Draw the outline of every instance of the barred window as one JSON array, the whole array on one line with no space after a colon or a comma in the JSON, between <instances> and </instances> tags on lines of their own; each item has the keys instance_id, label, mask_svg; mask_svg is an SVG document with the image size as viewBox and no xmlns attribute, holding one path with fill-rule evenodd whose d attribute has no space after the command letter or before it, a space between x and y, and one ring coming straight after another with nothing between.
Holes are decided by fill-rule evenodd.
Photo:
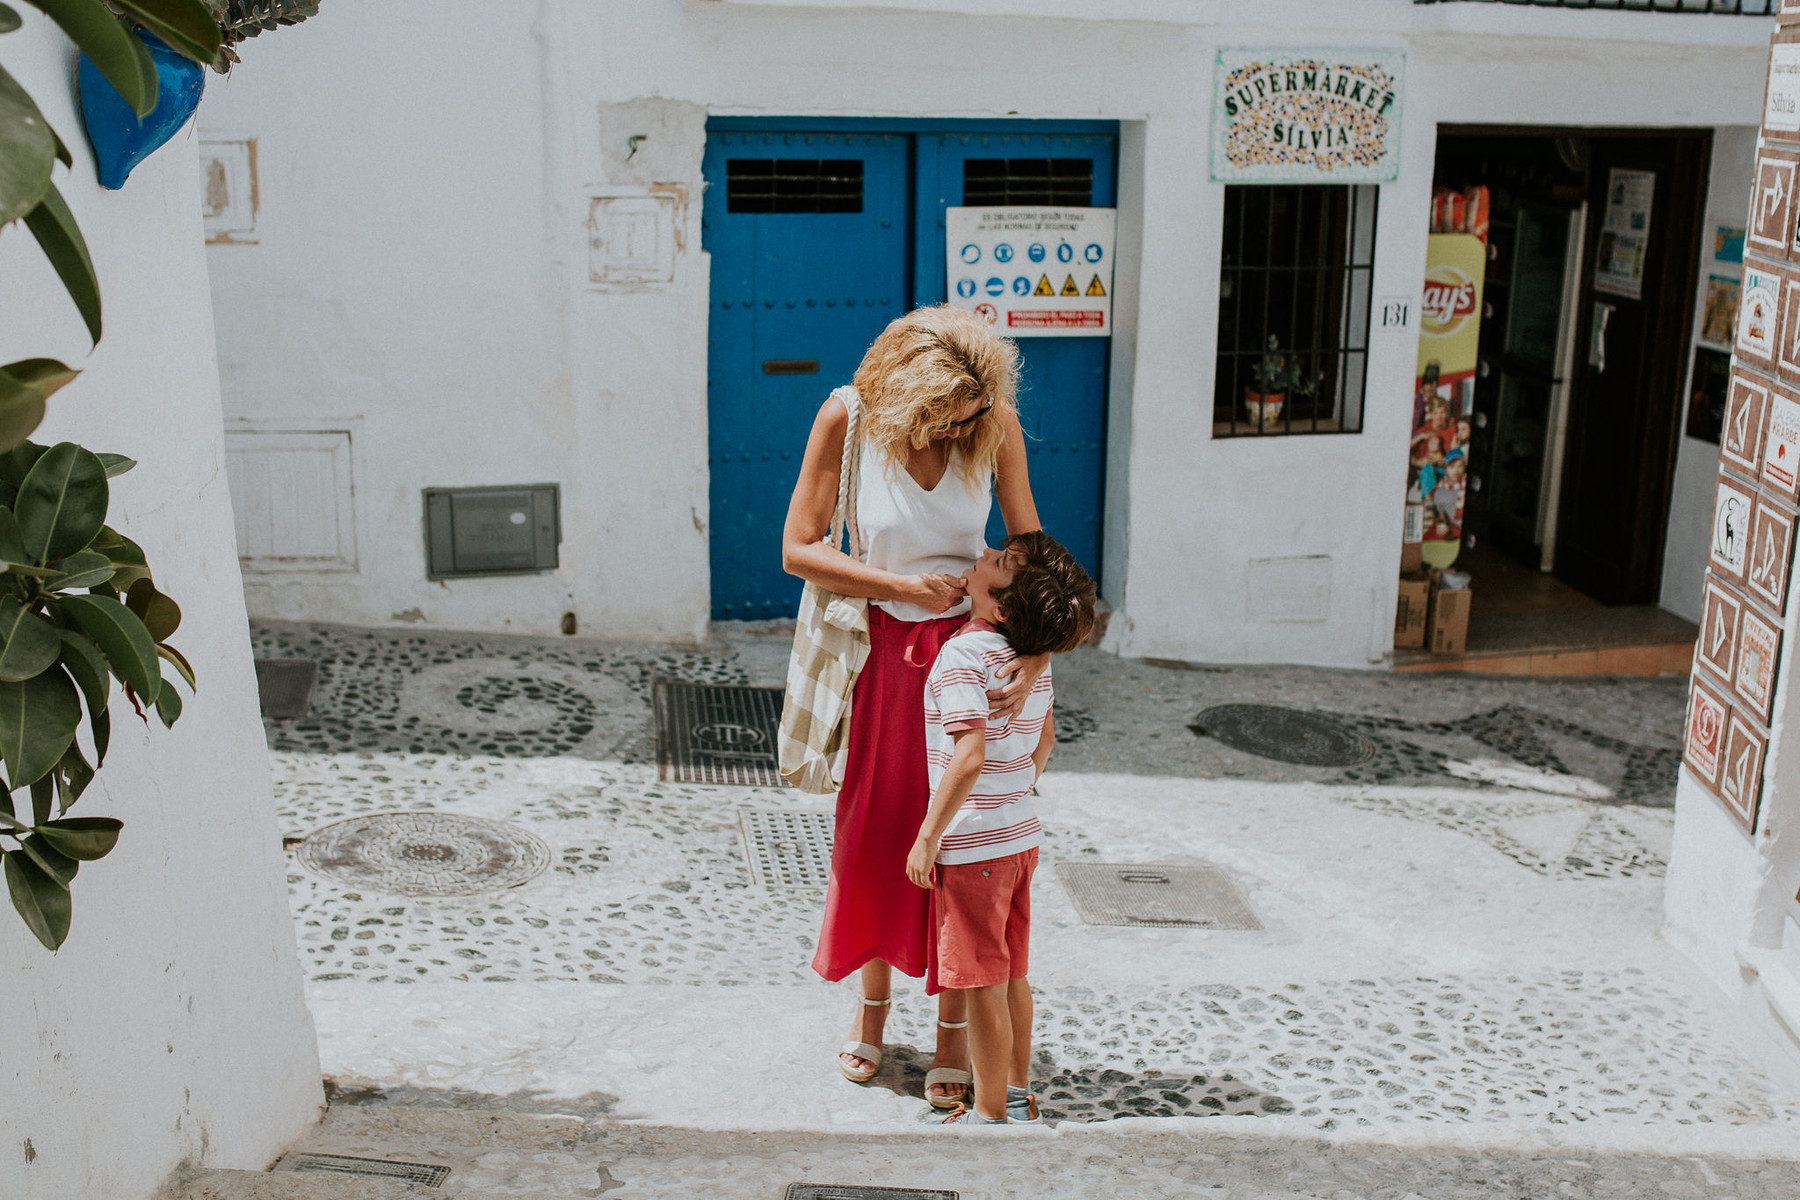
<instances>
[{"instance_id":1,"label":"barred window","mask_svg":"<svg viewBox=\"0 0 1800 1200\"><path fill-rule=\"evenodd\" d=\"M1234 185L1225 188L1219 331L1214 398L1214 437L1361 432L1363 417L1377 190L1373 185L1276 186Z\"/></svg>"},{"instance_id":2,"label":"barred window","mask_svg":"<svg viewBox=\"0 0 1800 1200\"><path fill-rule=\"evenodd\" d=\"M859 159L826 160L806 159L736 159L727 160L727 211L735 213L861 213L863 209L863 161Z\"/></svg>"}]
</instances>

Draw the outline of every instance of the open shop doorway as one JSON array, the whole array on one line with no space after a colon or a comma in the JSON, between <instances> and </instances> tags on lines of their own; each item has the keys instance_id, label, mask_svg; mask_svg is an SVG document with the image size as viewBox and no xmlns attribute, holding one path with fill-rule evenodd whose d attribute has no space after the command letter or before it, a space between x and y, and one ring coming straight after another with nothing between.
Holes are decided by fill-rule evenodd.
<instances>
[{"instance_id":1,"label":"open shop doorway","mask_svg":"<svg viewBox=\"0 0 1800 1200\"><path fill-rule=\"evenodd\" d=\"M1435 586L1472 593L1440 610L1467 623L1460 639L1437 637L1440 652L1396 650L1398 669L1455 669L1543 674L1682 673L1691 659L1695 627L1657 604L1698 277L1698 257L1711 131L1442 127L1437 143L1430 257L1409 472L1409 534ZM1443 362L1434 357L1434 319L1475 323L1478 339L1461 329L1461 362L1445 337ZM1458 308L1448 288L1475 285Z\"/></svg>"}]
</instances>

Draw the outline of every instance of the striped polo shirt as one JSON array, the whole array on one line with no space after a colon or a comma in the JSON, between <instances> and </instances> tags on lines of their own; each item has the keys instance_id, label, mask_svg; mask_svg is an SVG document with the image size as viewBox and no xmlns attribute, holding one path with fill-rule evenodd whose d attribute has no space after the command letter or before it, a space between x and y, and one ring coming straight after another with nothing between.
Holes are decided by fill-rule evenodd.
<instances>
[{"instance_id":1,"label":"striped polo shirt","mask_svg":"<svg viewBox=\"0 0 1800 1200\"><path fill-rule=\"evenodd\" d=\"M944 643L929 676L924 695L927 760L933 797L950 761L954 743L951 734L966 729L985 729L985 766L970 795L953 818L941 840L937 862L944 864L964 864L1000 858L1040 846L1042 830L1029 792L1035 781L1034 753L1051 710L1053 694L1050 669L1037 680L1021 713L1010 719L990 724L987 691L999 685L994 671L1014 661L1015 654L1002 635L983 625L971 625Z\"/></svg>"}]
</instances>

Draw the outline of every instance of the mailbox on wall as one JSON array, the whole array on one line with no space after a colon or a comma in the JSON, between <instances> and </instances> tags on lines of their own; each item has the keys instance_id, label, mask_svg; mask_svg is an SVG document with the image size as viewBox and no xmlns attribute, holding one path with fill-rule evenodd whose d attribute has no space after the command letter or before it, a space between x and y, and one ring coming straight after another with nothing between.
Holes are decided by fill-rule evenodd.
<instances>
[{"instance_id":1,"label":"mailbox on wall","mask_svg":"<svg viewBox=\"0 0 1800 1200\"><path fill-rule=\"evenodd\" d=\"M560 539L559 489L557 484L425 489L427 575L430 580L485 575L539 573L557 568Z\"/></svg>"}]
</instances>

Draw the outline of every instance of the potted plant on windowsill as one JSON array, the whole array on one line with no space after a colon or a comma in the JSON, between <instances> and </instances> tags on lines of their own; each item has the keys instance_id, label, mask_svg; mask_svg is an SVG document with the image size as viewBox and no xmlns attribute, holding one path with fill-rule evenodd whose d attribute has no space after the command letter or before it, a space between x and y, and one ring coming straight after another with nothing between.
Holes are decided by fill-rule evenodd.
<instances>
[{"instance_id":1,"label":"potted plant on windowsill","mask_svg":"<svg viewBox=\"0 0 1800 1200\"><path fill-rule=\"evenodd\" d=\"M1297 357L1282 350L1277 335L1270 334L1267 351L1250 369L1253 386L1245 389L1246 417L1250 424L1265 432L1277 427L1289 395L1310 396L1316 392L1322 377L1305 371Z\"/></svg>"}]
</instances>

